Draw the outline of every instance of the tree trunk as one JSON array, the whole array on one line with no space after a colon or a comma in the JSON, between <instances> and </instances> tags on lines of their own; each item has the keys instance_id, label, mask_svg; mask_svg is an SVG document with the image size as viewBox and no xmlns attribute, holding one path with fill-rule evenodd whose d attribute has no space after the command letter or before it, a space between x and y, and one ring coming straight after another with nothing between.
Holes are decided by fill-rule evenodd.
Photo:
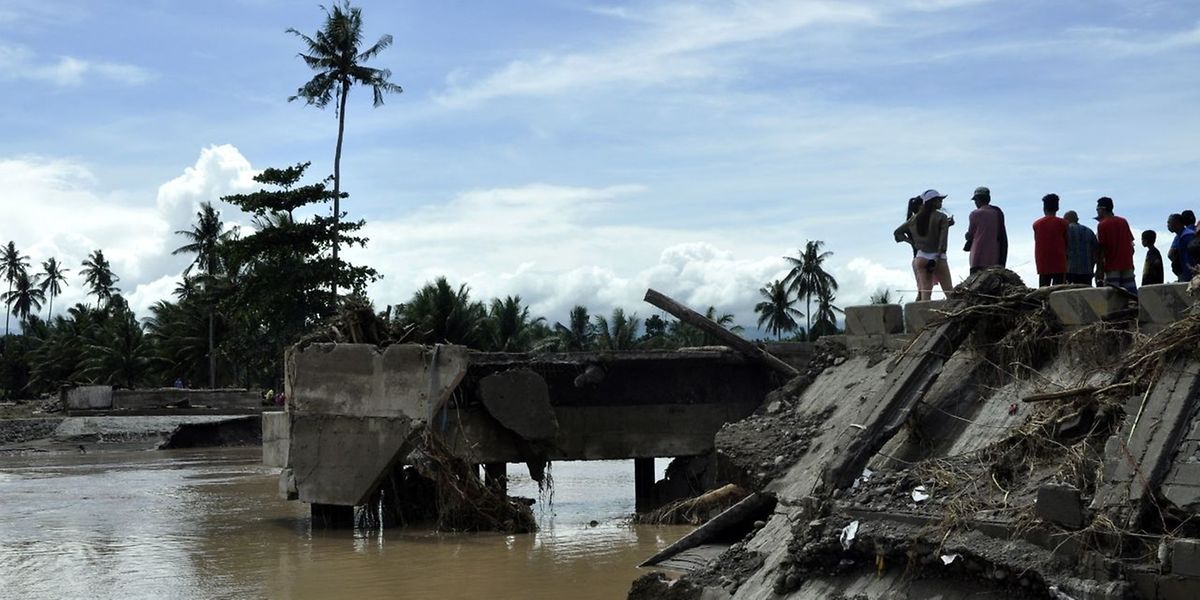
<instances>
[{"instance_id":1,"label":"tree trunk","mask_svg":"<svg viewBox=\"0 0 1200 600\"><path fill-rule=\"evenodd\" d=\"M46 321L49 326L50 321L52 317L52 306L54 295L52 292L49 299L47 316Z\"/></svg>"},{"instance_id":2,"label":"tree trunk","mask_svg":"<svg viewBox=\"0 0 1200 600\"><path fill-rule=\"evenodd\" d=\"M213 311L210 309L208 317L208 349L210 389L215 389L215 365L214 342L214 322Z\"/></svg>"},{"instance_id":3,"label":"tree trunk","mask_svg":"<svg viewBox=\"0 0 1200 600\"><path fill-rule=\"evenodd\" d=\"M343 81L340 98L338 116L339 122L334 164L334 190L333 209L334 223L332 257L336 267L340 242L340 163L344 137L345 111L349 87L349 81ZM337 297L337 285L336 280L331 283L331 291L335 304Z\"/></svg>"},{"instance_id":4,"label":"tree trunk","mask_svg":"<svg viewBox=\"0 0 1200 600\"><path fill-rule=\"evenodd\" d=\"M6 304L6 319L5 340L7 340L9 333L9 322L11 314L11 304L12 280L11 277L9 281L8 296L8 300Z\"/></svg>"},{"instance_id":5,"label":"tree trunk","mask_svg":"<svg viewBox=\"0 0 1200 600\"><path fill-rule=\"evenodd\" d=\"M811 321L811 293L806 293L806 325L805 340L812 342Z\"/></svg>"}]
</instances>

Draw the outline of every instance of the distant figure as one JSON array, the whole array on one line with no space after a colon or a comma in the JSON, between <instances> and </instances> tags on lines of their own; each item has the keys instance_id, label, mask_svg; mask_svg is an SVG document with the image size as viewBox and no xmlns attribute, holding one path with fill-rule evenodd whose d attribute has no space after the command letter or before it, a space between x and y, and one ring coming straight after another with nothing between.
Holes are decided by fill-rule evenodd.
<instances>
[{"instance_id":1,"label":"distant figure","mask_svg":"<svg viewBox=\"0 0 1200 600\"><path fill-rule=\"evenodd\" d=\"M916 252L912 263L914 275L917 283L917 301L931 300L933 284L938 283L944 292L949 294L953 288L946 252L948 241L948 228L953 225L953 219L940 211L945 196L930 188L921 195L922 205L919 211L894 231L894 236L897 242L906 242L912 245Z\"/></svg>"},{"instance_id":2,"label":"distant figure","mask_svg":"<svg viewBox=\"0 0 1200 600\"><path fill-rule=\"evenodd\" d=\"M275 405L281 407L286 404L286 398L284 392L280 392L274 397Z\"/></svg>"},{"instance_id":3,"label":"distant figure","mask_svg":"<svg viewBox=\"0 0 1200 600\"><path fill-rule=\"evenodd\" d=\"M1144 261L1143 272L1141 283L1142 286L1152 285L1164 283L1164 266L1160 251L1155 246L1157 236L1155 230L1144 230L1141 235L1141 244L1146 250L1146 256Z\"/></svg>"},{"instance_id":4,"label":"distant figure","mask_svg":"<svg viewBox=\"0 0 1200 600\"><path fill-rule=\"evenodd\" d=\"M1067 264L1067 234L1069 223L1064 219L1057 216L1060 200L1056 194L1047 194L1042 199L1044 216L1033 223L1036 268L1039 276L1039 287L1066 284Z\"/></svg>"},{"instance_id":5,"label":"distant figure","mask_svg":"<svg viewBox=\"0 0 1200 600\"><path fill-rule=\"evenodd\" d=\"M181 378L177 377L174 381L173 386L174 388L179 389L183 388L184 387L183 382Z\"/></svg>"},{"instance_id":6,"label":"distant figure","mask_svg":"<svg viewBox=\"0 0 1200 600\"><path fill-rule=\"evenodd\" d=\"M1184 225L1193 229L1197 228L1196 227L1196 216L1194 212L1190 210L1183 210L1180 214L1183 219Z\"/></svg>"},{"instance_id":7,"label":"distant figure","mask_svg":"<svg viewBox=\"0 0 1200 600\"><path fill-rule=\"evenodd\" d=\"M1133 245L1134 239L1128 223L1125 219L1114 214L1113 201L1110 197L1102 197L1097 200L1097 218L1099 222L1097 229L1099 256L1105 285L1119 287L1135 295L1137 291L1133 259L1134 250Z\"/></svg>"},{"instance_id":8,"label":"distant figure","mask_svg":"<svg viewBox=\"0 0 1200 600\"><path fill-rule=\"evenodd\" d=\"M1074 210L1065 212L1064 217L1068 223L1067 236L1067 274L1066 278L1068 283L1092 286L1096 271L1096 250L1098 243L1095 233L1089 228L1079 223L1078 214Z\"/></svg>"},{"instance_id":9,"label":"distant figure","mask_svg":"<svg viewBox=\"0 0 1200 600\"><path fill-rule=\"evenodd\" d=\"M263 398L263 405L268 406L274 404L275 400L275 393L272 387L272 389L265 390Z\"/></svg>"},{"instance_id":10,"label":"distant figure","mask_svg":"<svg viewBox=\"0 0 1200 600\"><path fill-rule=\"evenodd\" d=\"M1168 231L1175 234L1168 251L1168 258L1177 282L1187 282L1191 280L1193 275L1193 261L1188 249L1195 237L1195 229L1186 225L1186 219L1181 213L1168 215L1167 224Z\"/></svg>"},{"instance_id":11,"label":"distant figure","mask_svg":"<svg viewBox=\"0 0 1200 600\"><path fill-rule=\"evenodd\" d=\"M999 208L991 205L990 190L985 187L977 187L972 198L977 208L970 215L964 250L970 252L970 273L974 273L993 266L1006 266L1008 242L1003 213Z\"/></svg>"}]
</instances>

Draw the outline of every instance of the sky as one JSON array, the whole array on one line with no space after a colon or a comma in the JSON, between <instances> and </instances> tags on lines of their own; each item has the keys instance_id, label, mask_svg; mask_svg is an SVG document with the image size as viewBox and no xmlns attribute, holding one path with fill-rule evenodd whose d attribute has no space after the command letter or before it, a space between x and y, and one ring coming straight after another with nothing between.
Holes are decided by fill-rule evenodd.
<instances>
[{"instance_id":1,"label":"sky","mask_svg":"<svg viewBox=\"0 0 1200 600\"><path fill-rule=\"evenodd\" d=\"M810 240L824 241L843 307L863 303L878 289L912 300L911 252L891 238L910 197L932 187L948 195L944 209L958 218L950 239L962 239L975 186L987 186L1009 220L1011 267L1033 284L1031 222L1041 216L1040 197L1053 191L1090 223L1097 196L1110 196L1135 230L1157 228L1166 247L1165 215L1200 206L1200 3L1146 0L927 0L570 2L562 0L431 2L361 0L368 43L390 33L395 43L373 62L405 89L374 109L364 88L350 91L342 174L349 218L366 220L367 248L345 252L352 261L375 266L383 277L368 288L376 307L399 303L437 275L468 284L475 299L518 294L550 322L564 321L575 303L602 314L619 305L645 318L658 311L640 300L649 286L702 311L711 305L753 331L760 288L787 273L785 260ZM201 202L215 202L227 223L249 225L249 219L219 197L257 189L251 177L262 169L310 161L313 181L331 173L337 123L333 112L287 100L312 74L298 57L301 42L286 29L315 33L324 17L318 3L272 0L0 1L0 243L11 240L37 264L53 255L71 269L69 285L54 310L86 299L78 265L93 248L105 250L135 311L169 297L189 258L171 255ZM953 242L949 258L956 282L967 275L967 256Z\"/></svg>"}]
</instances>

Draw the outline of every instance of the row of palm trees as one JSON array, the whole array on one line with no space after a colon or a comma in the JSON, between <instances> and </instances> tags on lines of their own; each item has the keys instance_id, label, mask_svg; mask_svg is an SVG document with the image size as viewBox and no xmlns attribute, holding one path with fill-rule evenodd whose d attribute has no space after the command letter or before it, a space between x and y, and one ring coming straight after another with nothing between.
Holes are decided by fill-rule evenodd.
<instances>
[{"instance_id":1,"label":"row of palm trees","mask_svg":"<svg viewBox=\"0 0 1200 600\"><path fill-rule=\"evenodd\" d=\"M17 316L24 327L30 316L36 314L45 302L47 318L53 313L53 300L62 293L69 271L60 264L56 258L51 257L42 262L42 271L30 272L29 256L21 254L12 240L0 250L0 278L8 285L8 290L1 296L6 306L5 338L9 336L11 316ZM114 285L119 279L112 271L111 266L101 250L94 250L82 264L81 273L84 277L85 284L97 297L98 302L107 303L119 289Z\"/></svg>"},{"instance_id":2,"label":"row of palm trees","mask_svg":"<svg viewBox=\"0 0 1200 600\"><path fill-rule=\"evenodd\" d=\"M755 307L755 312L759 315L758 326L781 340L783 333L795 333L799 330L797 338L812 341L822 336L838 333L837 314L843 311L834 304L838 287L836 279L825 268L825 262L833 253L821 250L825 242L809 240L796 256L784 256L791 268L783 279L770 282L759 290L762 299ZM806 308L804 313L794 306L803 298ZM801 330L798 321L801 317L805 319L807 325ZM812 305L815 297L817 306L814 323Z\"/></svg>"}]
</instances>

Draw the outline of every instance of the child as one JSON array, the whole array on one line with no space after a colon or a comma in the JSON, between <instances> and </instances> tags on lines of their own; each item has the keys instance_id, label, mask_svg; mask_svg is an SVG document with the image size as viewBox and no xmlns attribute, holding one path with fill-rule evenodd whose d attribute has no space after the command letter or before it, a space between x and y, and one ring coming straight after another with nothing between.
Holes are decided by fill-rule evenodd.
<instances>
[{"instance_id":1,"label":"child","mask_svg":"<svg viewBox=\"0 0 1200 600\"><path fill-rule=\"evenodd\" d=\"M1143 268L1142 286L1164 283L1164 267L1160 251L1155 247L1156 237L1156 232L1152 230L1144 230L1141 235L1141 244L1146 250L1146 255Z\"/></svg>"}]
</instances>

